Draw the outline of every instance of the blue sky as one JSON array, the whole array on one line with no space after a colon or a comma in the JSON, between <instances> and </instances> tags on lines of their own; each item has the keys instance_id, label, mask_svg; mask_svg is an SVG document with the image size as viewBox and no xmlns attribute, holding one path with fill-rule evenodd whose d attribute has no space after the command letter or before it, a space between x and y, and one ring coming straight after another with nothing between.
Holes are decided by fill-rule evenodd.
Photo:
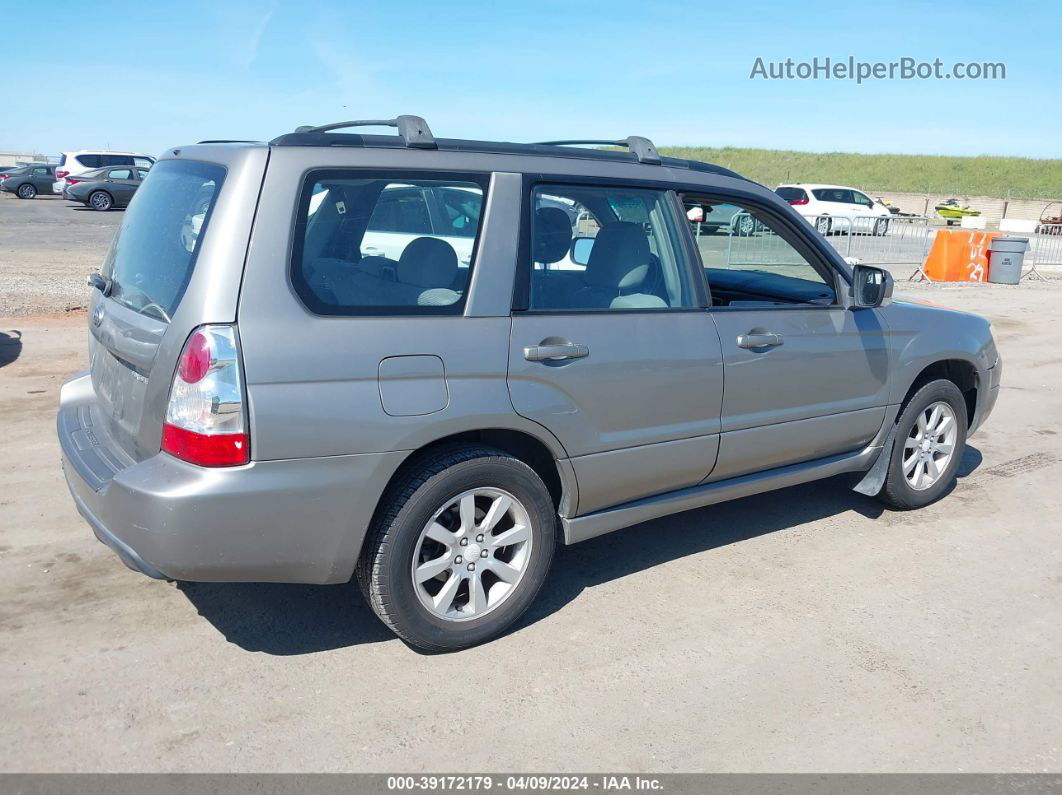
<instances>
[{"instance_id":1,"label":"blue sky","mask_svg":"<svg viewBox=\"0 0 1062 795\"><path fill-rule=\"evenodd\" d=\"M646 135L660 145L744 146L808 150L1062 157L1062 118L1058 66L1061 39L1042 2L789 2L615 2L541 0L531 3L479 0L360 2L264 0L85 3L55 0L4 6L5 57L0 68L0 149L31 149L54 155L65 149L106 146L156 154L168 146L216 137L267 139L301 124L412 113L426 117L437 136L527 141L553 138ZM892 61L907 55L923 61L1004 61L1006 81L769 81L748 79L754 62L851 56L864 61ZM23 39L33 50L28 58L12 57L18 30L42 30Z\"/></svg>"}]
</instances>

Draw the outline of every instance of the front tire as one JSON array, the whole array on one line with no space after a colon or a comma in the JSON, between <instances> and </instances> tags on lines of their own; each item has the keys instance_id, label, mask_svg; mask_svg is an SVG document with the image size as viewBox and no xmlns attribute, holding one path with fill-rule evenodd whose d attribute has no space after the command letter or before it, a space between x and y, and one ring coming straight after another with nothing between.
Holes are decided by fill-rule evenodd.
<instances>
[{"instance_id":1,"label":"front tire","mask_svg":"<svg viewBox=\"0 0 1062 795\"><path fill-rule=\"evenodd\" d=\"M383 496L355 573L372 609L384 623L410 646L428 652L454 651L488 641L503 633L526 611L543 584L551 562L556 541L556 512L548 490L539 475L523 462L493 448L465 445L440 449L416 463Z\"/></svg>"},{"instance_id":2,"label":"front tire","mask_svg":"<svg viewBox=\"0 0 1062 795\"><path fill-rule=\"evenodd\" d=\"M887 234L889 223L889 219L882 218L875 223L874 232L874 236L884 236Z\"/></svg>"},{"instance_id":3,"label":"front tire","mask_svg":"<svg viewBox=\"0 0 1062 795\"><path fill-rule=\"evenodd\" d=\"M19 199L29 200L35 198L37 195L37 188L33 185L28 183L20 186L17 190L17 195Z\"/></svg>"},{"instance_id":4,"label":"front tire","mask_svg":"<svg viewBox=\"0 0 1062 795\"><path fill-rule=\"evenodd\" d=\"M104 191L94 191L89 197L89 204L94 210L101 211L107 211L111 209L113 205L113 200L111 196Z\"/></svg>"},{"instance_id":5,"label":"front tire","mask_svg":"<svg viewBox=\"0 0 1062 795\"><path fill-rule=\"evenodd\" d=\"M902 510L921 508L934 502L946 493L955 483L957 470L964 451L968 424L965 401L962 393L954 383L944 378L924 384L912 397L899 417L885 482L879 498L891 507Z\"/></svg>"},{"instance_id":6,"label":"front tire","mask_svg":"<svg viewBox=\"0 0 1062 795\"><path fill-rule=\"evenodd\" d=\"M816 230L824 236L828 235L832 228L832 220L827 216L819 216L816 220Z\"/></svg>"}]
</instances>

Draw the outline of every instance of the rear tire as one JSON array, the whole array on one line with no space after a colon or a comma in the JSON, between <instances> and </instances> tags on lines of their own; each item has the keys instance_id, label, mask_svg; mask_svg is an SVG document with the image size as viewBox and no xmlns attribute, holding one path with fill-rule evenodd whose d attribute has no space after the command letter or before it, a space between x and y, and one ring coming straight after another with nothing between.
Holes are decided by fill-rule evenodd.
<instances>
[{"instance_id":1,"label":"rear tire","mask_svg":"<svg viewBox=\"0 0 1062 795\"><path fill-rule=\"evenodd\" d=\"M902 510L921 508L934 502L952 488L965 447L968 422L963 394L953 382L945 379L938 379L924 385L912 396L899 417L885 483L878 497L889 506ZM939 428L934 428L934 416L939 416Z\"/></svg>"},{"instance_id":2,"label":"rear tire","mask_svg":"<svg viewBox=\"0 0 1062 795\"><path fill-rule=\"evenodd\" d=\"M89 206L98 211L107 211L111 209L113 205L113 199L106 191L98 190L89 195Z\"/></svg>"},{"instance_id":3,"label":"rear tire","mask_svg":"<svg viewBox=\"0 0 1062 795\"><path fill-rule=\"evenodd\" d=\"M817 231L824 236L828 235L832 228L832 220L827 216L821 216L816 219L815 227Z\"/></svg>"},{"instance_id":4,"label":"rear tire","mask_svg":"<svg viewBox=\"0 0 1062 795\"><path fill-rule=\"evenodd\" d=\"M424 457L388 489L379 506L356 569L358 582L377 616L411 647L428 652L453 651L482 643L501 635L526 611L543 584L553 556L556 534L556 512L548 490L539 475L523 462L491 447L463 445L443 448Z\"/></svg>"},{"instance_id":5,"label":"rear tire","mask_svg":"<svg viewBox=\"0 0 1062 795\"><path fill-rule=\"evenodd\" d=\"M28 183L20 186L17 190L17 194L18 198L28 200L35 198L37 195L37 188L33 185Z\"/></svg>"}]
</instances>

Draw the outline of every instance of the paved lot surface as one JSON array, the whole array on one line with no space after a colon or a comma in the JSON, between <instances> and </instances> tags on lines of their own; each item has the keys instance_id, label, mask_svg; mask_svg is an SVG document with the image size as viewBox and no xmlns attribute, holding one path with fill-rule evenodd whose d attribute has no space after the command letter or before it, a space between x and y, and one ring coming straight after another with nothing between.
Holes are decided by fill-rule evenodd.
<instances>
[{"instance_id":1,"label":"paved lot surface","mask_svg":"<svg viewBox=\"0 0 1062 795\"><path fill-rule=\"evenodd\" d=\"M88 274L99 267L109 244L124 215L124 211L97 212L63 200L57 196L41 196L32 200L21 200L9 193L0 193L0 276L3 280L0 289L0 316L53 312L86 306L88 293L86 282Z\"/></svg>"},{"instance_id":2,"label":"paved lot surface","mask_svg":"<svg viewBox=\"0 0 1062 795\"><path fill-rule=\"evenodd\" d=\"M941 502L916 513L895 513L831 480L670 517L562 550L537 605L514 632L494 643L459 654L422 657L380 626L352 586L159 584L125 569L77 516L63 483L53 425L58 386L85 361L85 313L0 318L0 686L0 771L406 771L606 770L685 771L1057 771L1062 769L1062 426L1062 358L1055 333L1062 282L1045 284L912 289L918 297L991 316L1006 366L1002 396L988 426L973 438L957 489ZM5 278L14 252L10 237L3 243ZM85 233L56 224L53 237Z\"/></svg>"}]
</instances>

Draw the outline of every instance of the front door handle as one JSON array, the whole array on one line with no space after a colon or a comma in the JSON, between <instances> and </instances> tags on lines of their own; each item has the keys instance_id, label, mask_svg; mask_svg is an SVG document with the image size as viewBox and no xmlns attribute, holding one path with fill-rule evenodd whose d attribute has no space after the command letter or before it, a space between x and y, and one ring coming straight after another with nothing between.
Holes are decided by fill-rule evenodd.
<instances>
[{"instance_id":1,"label":"front door handle","mask_svg":"<svg viewBox=\"0 0 1062 795\"><path fill-rule=\"evenodd\" d=\"M750 349L780 346L784 341L781 335L773 333L750 333L737 336L737 344L739 348Z\"/></svg>"},{"instance_id":2,"label":"front door handle","mask_svg":"<svg viewBox=\"0 0 1062 795\"><path fill-rule=\"evenodd\" d=\"M586 345L568 342L548 344L544 341L538 345L524 347L523 351L525 359L529 361L559 361L587 357L590 351Z\"/></svg>"}]
</instances>

